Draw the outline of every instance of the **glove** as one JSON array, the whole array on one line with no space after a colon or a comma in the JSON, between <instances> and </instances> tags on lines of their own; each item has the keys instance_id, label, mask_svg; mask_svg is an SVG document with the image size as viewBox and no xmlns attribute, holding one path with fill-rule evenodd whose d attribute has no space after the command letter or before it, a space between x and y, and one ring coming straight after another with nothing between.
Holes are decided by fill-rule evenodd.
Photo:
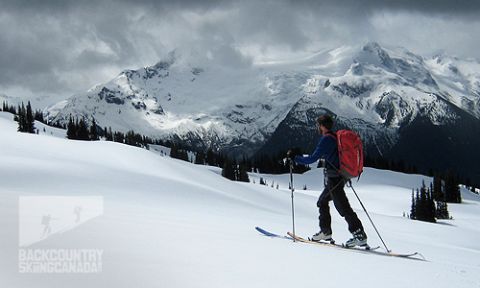
<instances>
[{"instance_id":1,"label":"glove","mask_svg":"<svg viewBox=\"0 0 480 288\"><path fill-rule=\"evenodd\" d=\"M321 158L322 159L319 159L318 163L317 168L325 168L325 159Z\"/></svg>"},{"instance_id":2,"label":"glove","mask_svg":"<svg viewBox=\"0 0 480 288\"><path fill-rule=\"evenodd\" d=\"M299 155L294 151L295 150L289 149L287 152L287 158L291 160L294 160L295 156Z\"/></svg>"}]
</instances>

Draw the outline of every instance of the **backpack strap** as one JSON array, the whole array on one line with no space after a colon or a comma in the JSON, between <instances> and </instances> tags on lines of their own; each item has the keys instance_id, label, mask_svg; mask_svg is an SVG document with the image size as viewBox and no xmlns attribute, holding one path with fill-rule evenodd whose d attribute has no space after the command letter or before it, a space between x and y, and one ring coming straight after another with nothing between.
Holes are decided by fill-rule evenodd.
<instances>
[{"instance_id":1,"label":"backpack strap","mask_svg":"<svg viewBox=\"0 0 480 288\"><path fill-rule=\"evenodd\" d=\"M324 136L328 136L333 137L336 141L337 139L337 134L334 132L330 130L329 131L328 130Z\"/></svg>"},{"instance_id":2,"label":"backpack strap","mask_svg":"<svg viewBox=\"0 0 480 288\"><path fill-rule=\"evenodd\" d=\"M328 131L327 131L325 135L322 136L328 137L332 137L335 141L337 148L337 154L338 152L337 134L334 132L330 130ZM339 170L335 168L335 166L331 163L328 161L325 162L328 164L326 164L324 168L325 168L325 172L326 174L327 165L331 165L329 166L334 167L337 172L339 172Z\"/></svg>"}]
</instances>

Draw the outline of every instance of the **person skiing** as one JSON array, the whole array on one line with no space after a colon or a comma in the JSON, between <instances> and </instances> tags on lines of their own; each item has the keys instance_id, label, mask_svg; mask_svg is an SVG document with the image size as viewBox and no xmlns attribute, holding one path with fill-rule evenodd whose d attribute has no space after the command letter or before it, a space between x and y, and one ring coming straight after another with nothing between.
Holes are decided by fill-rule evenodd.
<instances>
[{"instance_id":1,"label":"person skiing","mask_svg":"<svg viewBox=\"0 0 480 288\"><path fill-rule=\"evenodd\" d=\"M313 163L320 158L323 165L326 180L325 187L317 202L317 206L319 209L319 221L320 231L310 238L315 241L332 241L331 217L330 213L329 202L332 200L338 212L345 219L348 224L348 230L352 233L353 237L344 244L348 247L361 246L367 246L367 237L362 224L357 215L352 209L344 190L346 180L338 173L339 165L339 161L338 148L336 134L332 130L334 123L333 119L330 115L326 114L317 118L317 125L318 131L321 136L313 153L307 156L294 155L292 150L287 151L287 157L299 164L307 165Z\"/></svg>"}]
</instances>

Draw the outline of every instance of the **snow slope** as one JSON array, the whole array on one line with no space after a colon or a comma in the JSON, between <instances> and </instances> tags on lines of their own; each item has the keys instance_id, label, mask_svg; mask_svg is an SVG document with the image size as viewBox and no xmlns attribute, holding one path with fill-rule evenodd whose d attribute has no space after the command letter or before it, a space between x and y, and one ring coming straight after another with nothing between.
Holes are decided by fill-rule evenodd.
<instances>
[{"instance_id":1,"label":"snow slope","mask_svg":"<svg viewBox=\"0 0 480 288\"><path fill-rule=\"evenodd\" d=\"M368 169L355 186L390 248L399 252L420 251L430 262L424 262L360 254L349 251L318 247L263 237L253 229L257 225L281 234L291 229L290 194L287 187L288 175L250 175L253 180L262 177L279 184L279 189L248 183L231 182L221 177L217 168L195 165L159 155L151 151L111 142L81 142L43 135L16 133L16 125L6 113L0 113L0 287L300 287L316 286L333 287L479 287L480 197L462 190L465 201L460 205L448 205L454 219L434 224L412 221L401 216L409 210L411 189L420 185L422 180L431 181L428 177ZM102 196L104 204L104 214L65 233L59 233L35 244L30 248L96 248L104 250L102 274L19 274L17 266L18 240L18 197L35 195L88 196ZM294 175L297 187L306 184L310 190L297 192L295 196L297 233L304 235L312 234L317 228L316 198L322 188L322 170L315 169L303 175ZM353 196L347 189L351 203L366 227L371 245L381 244ZM347 239L346 225L336 212L332 212L334 235L338 242Z\"/></svg>"}]
</instances>

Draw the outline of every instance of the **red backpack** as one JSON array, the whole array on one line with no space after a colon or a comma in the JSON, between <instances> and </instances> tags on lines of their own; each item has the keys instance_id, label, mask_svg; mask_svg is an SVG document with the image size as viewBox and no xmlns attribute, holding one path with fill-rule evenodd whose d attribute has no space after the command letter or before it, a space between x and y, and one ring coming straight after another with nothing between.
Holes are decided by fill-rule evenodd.
<instances>
[{"instance_id":1,"label":"red backpack","mask_svg":"<svg viewBox=\"0 0 480 288\"><path fill-rule=\"evenodd\" d=\"M363 153L363 147L362 142L358 134L350 130L340 130L335 133L331 133L327 134L335 137L337 141L339 156L339 165L340 163L339 171L340 175L341 175L348 180L355 177L359 177L363 170L363 162L364 158Z\"/></svg>"}]
</instances>

